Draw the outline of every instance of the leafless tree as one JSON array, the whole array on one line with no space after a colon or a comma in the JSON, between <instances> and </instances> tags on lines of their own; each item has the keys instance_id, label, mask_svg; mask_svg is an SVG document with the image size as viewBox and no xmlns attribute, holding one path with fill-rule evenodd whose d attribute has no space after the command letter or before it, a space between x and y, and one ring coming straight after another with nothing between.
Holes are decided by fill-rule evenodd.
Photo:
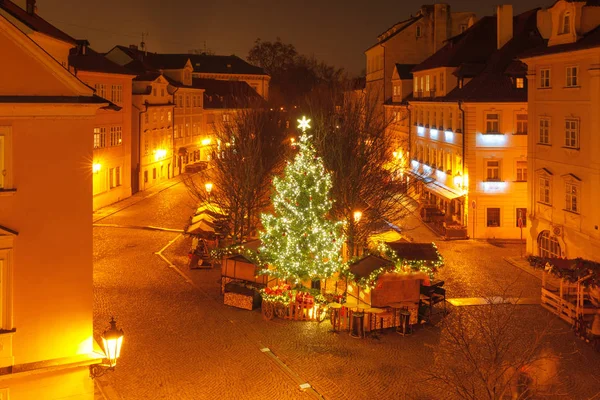
<instances>
[{"instance_id":1,"label":"leafless tree","mask_svg":"<svg viewBox=\"0 0 600 400\"><path fill-rule=\"evenodd\" d=\"M543 326L537 329L521 319L516 307L523 307L512 303L503 303L498 300L504 296L500 296L486 299L489 304L458 308L443 321L440 343L430 350L436 356L431 365L423 371L430 381L453 393L460 399L481 400L526 399L541 395L556 394L557 384L558 357L550 354L546 347L550 334L549 326Z\"/></svg>"},{"instance_id":2,"label":"leafless tree","mask_svg":"<svg viewBox=\"0 0 600 400\"><path fill-rule=\"evenodd\" d=\"M407 210L402 206L402 202L407 200L409 185L398 159L394 158L394 153L399 147L407 148L407 140L392 133L392 124L400 122L382 114L382 107L376 103L376 94L363 91L342 92L336 88L329 87L314 91L308 99L306 108L313 121L312 133L318 151L323 157L326 168L333 173L333 183L332 196L334 200L334 213L336 218L344 220L350 255L354 254L356 244L365 244L368 237L376 228L386 222L398 223L406 214ZM362 217L358 221L354 217L355 211L362 211Z\"/></svg>"},{"instance_id":3,"label":"leafless tree","mask_svg":"<svg viewBox=\"0 0 600 400\"><path fill-rule=\"evenodd\" d=\"M191 195L201 203L214 203L228 215L228 235L234 243L242 242L254 234L260 211L270 204L269 194L271 183L271 178L285 153L285 125L279 118L279 114L262 108L251 107L240 109L234 113L229 122L214 124L214 147L210 169L205 174L204 180L190 176L184 177L184 181ZM207 181L213 184L212 189L209 194L205 187Z\"/></svg>"}]
</instances>

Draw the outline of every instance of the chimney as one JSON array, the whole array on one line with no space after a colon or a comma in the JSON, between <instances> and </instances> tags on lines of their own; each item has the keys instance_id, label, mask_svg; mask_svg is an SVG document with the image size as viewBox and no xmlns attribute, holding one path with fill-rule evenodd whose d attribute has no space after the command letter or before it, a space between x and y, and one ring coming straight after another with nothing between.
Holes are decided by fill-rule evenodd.
<instances>
[{"instance_id":1,"label":"chimney","mask_svg":"<svg viewBox=\"0 0 600 400\"><path fill-rule=\"evenodd\" d=\"M37 14L36 13L37 9L36 4L36 0L26 0L26 12L31 15Z\"/></svg>"},{"instance_id":2,"label":"chimney","mask_svg":"<svg viewBox=\"0 0 600 400\"><path fill-rule=\"evenodd\" d=\"M512 39L513 35L513 10L512 5L508 5L499 5L497 8L497 49L502 48L506 43Z\"/></svg>"}]
</instances>

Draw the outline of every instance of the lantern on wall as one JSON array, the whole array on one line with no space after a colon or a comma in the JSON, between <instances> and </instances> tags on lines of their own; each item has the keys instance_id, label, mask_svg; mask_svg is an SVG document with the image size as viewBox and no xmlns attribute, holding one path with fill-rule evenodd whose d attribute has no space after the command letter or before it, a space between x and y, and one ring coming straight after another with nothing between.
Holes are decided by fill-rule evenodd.
<instances>
[{"instance_id":1,"label":"lantern on wall","mask_svg":"<svg viewBox=\"0 0 600 400\"><path fill-rule=\"evenodd\" d=\"M122 329L117 328L115 318L111 317L109 328L104 331L102 335L102 341L105 357L102 363L93 365L90 366L90 375L92 379L103 375L108 371L113 371L120 355L124 334Z\"/></svg>"}]
</instances>

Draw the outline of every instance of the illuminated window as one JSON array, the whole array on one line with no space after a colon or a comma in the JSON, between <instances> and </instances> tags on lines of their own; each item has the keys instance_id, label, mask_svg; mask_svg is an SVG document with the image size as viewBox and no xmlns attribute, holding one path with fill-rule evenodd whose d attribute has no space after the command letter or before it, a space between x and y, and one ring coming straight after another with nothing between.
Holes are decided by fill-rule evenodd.
<instances>
[{"instance_id":1,"label":"illuminated window","mask_svg":"<svg viewBox=\"0 0 600 400\"><path fill-rule=\"evenodd\" d=\"M428 75L426 76L425 85L425 91L428 92L430 91L430 76Z\"/></svg>"},{"instance_id":2,"label":"illuminated window","mask_svg":"<svg viewBox=\"0 0 600 400\"><path fill-rule=\"evenodd\" d=\"M550 205L551 203L551 182L549 176L540 176L538 181L539 189L539 196L538 201L542 203Z\"/></svg>"},{"instance_id":3,"label":"illuminated window","mask_svg":"<svg viewBox=\"0 0 600 400\"><path fill-rule=\"evenodd\" d=\"M0 127L0 190L9 188L8 177L8 171L9 173L8 164L9 153L8 142L8 127Z\"/></svg>"},{"instance_id":4,"label":"illuminated window","mask_svg":"<svg viewBox=\"0 0 600 400\"><path fill-rule=\"evenodd\" d=\"M565 190L566 198L566 210L575 213L579 213L578 199L579 195L579 189L578 185L568 182L565 187L566 191Z\"/></svg>"},{"instance_id":5,"label":"illuminated window","mask_svg":"<svg viewBox=\"0 0 600 400\"><path fill-rule=\"evenodd\" d=\"M120 126L115 126L110 128L110 146L118 146L122 144L122 127Z\"/></svg>"},{"instance_id":6,"label":"illuminated window","mask_svg":"<svg viewBox=\"0 0 600 400\"><path fill-rule=\"evenodd\" d=\"M566 34L570 33L571 29L571 16L570 12L565 12L562 18L559 34Z\"/></svg>"},{"instance_id":7,"label":"illuminated window","mask_svg":"<svg viewBox=\"0 0 600 400\"><path fill-rule=\"evenodd\" d=\"M527 161L517 161L516 164L517 179L515 179L519 182L526 182L527 180Z\"/></svg>"},{"instance_id":8,"label":"illuminated window","mask_svg":"<svg viewBox=\"0 0 600 400\"><path fill-rule=\"evenodd\" d=\"M486 113L485 121L486 125L486 133L498 133L500 132L499 125L499 114L497 113Z\"/></svg>"},{"instance_id":9,"label":"illuminated window","mask_svg":"<svg viewBox=\"0 0 600 400\"><path fill-rule=\"evenodd\" d=\"M539 136L538 143L547 145L550 144L550 119L548 118L540 118L539 131Z\"/></svg>"},{"instance_id":10,"label":"illuminated window","mask_svg":"<svg viewBox=\"0 0 600 400\"><path fill-rule=\"evenodd\" d=\"M579 83L578 80L578 67L576 66L571 66L566 68L566 87L577 87Z\"/></svg>"},{"instance_id":11,"label":"illuminated window","mask_svg":"<svg viewBox=\"0 0 600 400\"><path fill-rule=\"evenodd\" d=\"M547 68L540 70L540 88L550 88L551 86L551 70Z\"/></svg>"},{"instance_id":12,"label":"illuminated window","mask_svg":"<svg viewBox=\"0 0 600 400\"><path fill-rule=\"evenodd\" d=\"M172 116L171 111L168 111L167 116L167 120L170 122L172 118Z\"/></svg>"},{"instance_id":13,"label":"illuminated window","mask_svg":"<svg viewBox=\"0 0 600 400\"><path fill-rule=\"evenodd\" d=\"M157 112L154 112L153 110L152 114L152 118L153 122L157 122Z\"/></svg>"},{"instance_id":14,"label":"illuminated window","mask_svg":"<svg viewBox=\"0 0 600 400\"><path fill-rule=\"evenodd\" d=\"M523 89L524 87L524 78L516 78L516 88L519 89Z\"/></svg>"},{"instance_id":15,"label":"illuminated window","mask_svg":"<svg viewBox=\"0 0 600 400\"><path fill-rule=\"evenodd\" d=\"M526 221L527 209L525 208L516 208L516 227L521 227L525 228L526 226Z\"/></svg>"},{"instance_id":16,"label":"illuminated window","mask_svg":"<svg viewBox=\"0 0 600 400\"><path fill-rule=\"evenodd\" d=\"M560 245L556 237L555 236L551 236L550 231L546 231L541 232L538 238L538 256L545 258L560 258L562 255Z\"/></svg>"},{"instance_id":17,"label":"illuminated window","mask_svg":"<svg viewBox=\"0 0 600 400\"><path fill-rule=\"evenodd\" d=\"M223 120L223 122L227 123L230 122L230 115L226 113L225 112L222 116Z\"/></svg>"},{"instance_id":18,"label":"illuminated window","mask_svg":"<svg viewBox=\"0 0 600 400\"><path fill-rule=\"evenodd\" d=\"M517 114L516 117L516 133L519 134L527 134L528 130L528 115L526 114Z\"/></svg>"},{"instance_id":19,"label":"illuminated window","mask_svg":"<svg viewBox=\"0 0 600 400\"><path fill-rule=\"evenodd\" d=\"M149 115L147 111L144 115L145 115L145 123L149 123Z\"/></svg>"},{"instance_id":20,"label":"illuminated window","mask_svg":"<svg viewBox=\"0 0 600 400\"><path fill-rule=\"evenodd\" d=\"M106 147L106 128L102 127L103 128L94 128L94 147L95 149L102 148Z\"/></svg>"},{"instance_id":21,"label":"illuminated window","mask_svg":"<svg viewBox=\"0 0 600 400\"><path fill-rule=\"evenodd\" d=\"M414 85L413 90L415 94L415 97L418 90L418 80L416 77L414 80Z\"/></svg>"},{"instance_id":22,"label":"illuminated window","mask_svg":"<svg viewBox=\"0 0 600 400\"><path fill-rule=\"evenodd\" d=\"M577 149L579 148L579 121L575 119L567 119L565 122L565 147Z\"/></svg>"},{"instance_id":23,"label":"illuminated window","mask_svg":"<svg viewBox=\"0 0 600 400\"><path fill-rule=\"evenodd\" d=\"M486 181L500 181L500 161L498 160L487 160L486 163Z\"/></svg>"},{"instance_id":24,"label":"illuminated window","mask_svg":"<svg viewBox=\"0 0 600 400\"><path fill-rule=\"evenodd\" d=\"M500 227L500 208L487 208L486 212L487 216L487 227Z\"/></svg>"}]
</instances>

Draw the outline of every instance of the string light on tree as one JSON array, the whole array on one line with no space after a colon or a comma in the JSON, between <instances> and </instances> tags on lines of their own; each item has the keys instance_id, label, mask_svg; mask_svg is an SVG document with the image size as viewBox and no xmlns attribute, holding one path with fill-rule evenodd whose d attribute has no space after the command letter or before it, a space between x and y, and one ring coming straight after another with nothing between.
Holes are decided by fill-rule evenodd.
<instances>
[{"instance_id":1,"label":"string light on tree","mask_svg":"<svg viewBox=\"0 0 600 400\"><path fill-rule=\"evenodd\" d=\"M308 279L314 280L328 278L341 268L341 249L344 239L341 230L341 222L329 221L328 216L333 204L329 196L332 185L331 175L325 170L322 159L318 157L309 136L304 133L297 141L298 152L293 162L287 165L282 178L274 177L273 182L274 191L273 200L274 214L263 214L261 217L264 230L260 235L262 245L260 249L261 258L273 268L262 272L284 279L297 282ZM299 122L299 129L308 130L310 121L304 117Z\"/></svg>"}]
</instances>

